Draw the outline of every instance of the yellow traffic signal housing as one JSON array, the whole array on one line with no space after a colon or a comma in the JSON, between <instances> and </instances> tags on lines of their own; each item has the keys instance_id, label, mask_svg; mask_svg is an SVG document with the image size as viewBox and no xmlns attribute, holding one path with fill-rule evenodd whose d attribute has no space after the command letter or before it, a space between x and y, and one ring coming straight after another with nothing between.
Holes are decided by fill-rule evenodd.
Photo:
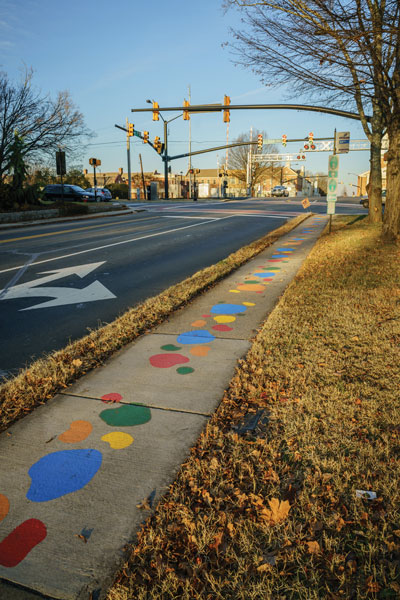
<instances>
[{"instance_id":1,"label":"yellow traffic signal housing","mask_svg":"<svg viewBox=\"0 0 400 600\"><path fill-rule=\"evenodd\" d=\"M149 133L148 131L144 131L143 134L143 143L148 143L149 139Z\"/></svg>"},{"instance_id":2,"label":"yellow traffic signal housing","mask_svg":"<svg viewBox=\"0 0 400 600\"><path fill-rule=\"evenodd\" d=\"M230 112L226 107L223 112L223 122L227 123L230 122ZM231 101L230 97L225 95L224 98L224 106L228 107L229 106Z\"/></svg>"},{"instance_id":3,"label":"yellow traffic signal housing","mask_svg":"<svg viewBox=\"0 0 400 600\"><path fill-rule=\"evenodd\" d=\"M131 137L134 135L134 124L129 123L128 126L128 136Z\"/></svg>"},{"instance_id":4,"label":"yellow traffic signal housing","mask_svg":"<svg viewBox=\"0 0 400 600\"><path fill-rule=\"evenodd\" d=\"M263 138L262 134L259 134L257 140L257 145L259 149L262 149L263 145Z\"/></svg>"},{"instance_id":5,"label":"yellow traffic signal housing","mask_svg":"<svg viewBox=\"0 0 400 600\"><path fill-rule=\"evenodd\" d=\"M287 136L288 135L284 134L282 136L282 145L285 146L287 145Z\"/></svg>"},{"instance_id":6,"label":"yellow traffic signal housing","mask_svg":"<svg viewBox=\"0 0 400 600\"><path fill-rule=\"evenodd\" d=\"M100 166L101 164L101 160L99 159L94 158L90 158L89 160L89 164L95 167L96 166Z\"/></svg>"},{"instance_id":7,"label":"yellow traffic signal housing","mask_svg":"<svg viewBox=\"0 0 400 600\"><path fill-rule=\"evenodd\" d=\"M189 101L185 100L184 100L183 104L184 108L183 113L183 120L190 120L189 110L185 110L185 107L189 107L190 106Z\"/></svg>"},{"instance_id":8,"label":"yellow traffic signal housing","mask_svg":"<svg viewBox=\"0 0 400 600\"><path fill-rule=\"evenodd\" d=\"M314 135L313 132L310 132L308 136L308 138L309 144L313 144L314 139Z\"/></svg>"},{"instance_id":9,"label":"yellow traffic signal housing","mask_svg":"<svg viewBox=\"0 0 400 600\"><path fill-rule=\"evenodd\" d=\"M159 136L156 136L154 140L154 147L157 151L160 154L162 150L162 147Z\"/></svg>"},{"instance_id":10,"label":"yellow traffic signal housing","mask_svg":"<svg viewBox=\"0 0 400 600\"><path fill-rule=\"evenodd\" d=\"M158 121L159 119L159 110L158 112L159 105L157 102L153 102L153 121Z\"/></svg>"}]
</instances>

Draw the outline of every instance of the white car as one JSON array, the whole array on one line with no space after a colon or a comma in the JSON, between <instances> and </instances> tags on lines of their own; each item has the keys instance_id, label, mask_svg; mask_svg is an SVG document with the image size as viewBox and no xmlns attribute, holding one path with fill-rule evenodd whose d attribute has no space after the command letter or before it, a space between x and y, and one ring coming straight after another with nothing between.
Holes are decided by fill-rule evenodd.
<instances>
[{"instance_id":1,"label":"white car","mask_svg":"<svg viewBox=\"0 0 400 600\"><path fill-rule=\"evenodd\" d=\"M271 196L274 197L288 197L289 195L289 193L286 187L281 185L276 185L271 191Z\"/></svg>"},{"instance_id":2,"label":"white car","mask_svg":"<svg viewBox=\"0 0 400 600\"><path fill-rule=\"evenodd\" d=\"M98 201L107 201L112 200L112 195L110 191L106 188L103 188L97 187L97 193L96 193ZM94 187L92 188L87 188L85 191L92 194L95 194L95 189Z\"/></svg>"}]
</instances>

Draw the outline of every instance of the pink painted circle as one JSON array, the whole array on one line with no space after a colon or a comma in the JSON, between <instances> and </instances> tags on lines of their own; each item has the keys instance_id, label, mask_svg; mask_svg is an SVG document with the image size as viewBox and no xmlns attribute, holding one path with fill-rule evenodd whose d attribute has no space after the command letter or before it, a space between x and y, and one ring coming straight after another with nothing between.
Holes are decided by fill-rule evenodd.
<instances>
[{"instance_id":1,"label":"pink painted circle","mask_svg":"<svg viewBox=\"0 0 400 600\"><path fill-rule=\"evenodd\" d=\"M104 403L120 403L123 397L118 393L110 393L102 396L101 398Z\"/></svg>"},{"instance_id":2,"label":"pink painted circle","mask_svg":"<svg viewBox=\"0 0 400 600\"><path fill-rule=\"evenodd\" d=\"M179 364L183 364L189 362L189 358L188 358L181 354L175 353L170 353L166 354L159 354L151 356L149 360L152 366L160 368L169 368Z\"/></svg>"}]
</instances>

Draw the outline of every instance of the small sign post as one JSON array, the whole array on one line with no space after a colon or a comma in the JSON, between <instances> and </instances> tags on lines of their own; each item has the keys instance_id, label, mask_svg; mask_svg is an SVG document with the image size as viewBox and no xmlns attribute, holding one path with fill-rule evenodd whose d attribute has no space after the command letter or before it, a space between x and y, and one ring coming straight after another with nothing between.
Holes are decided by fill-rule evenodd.
<instances>
[{"instance_id":1,"label":"small sign post","mask_svg":"<svg viewBox=\"0 0 400 600\"><path fill-rule=\"evenodd\" d=\"M61 187L61 192L62 202L64 202L64 188L63 177L66 173L66 165L65 152L61 150L61 147L58 152L57 150L56 153L56 169L57 175L60 175Z\"/></svg>"}]
</instances>

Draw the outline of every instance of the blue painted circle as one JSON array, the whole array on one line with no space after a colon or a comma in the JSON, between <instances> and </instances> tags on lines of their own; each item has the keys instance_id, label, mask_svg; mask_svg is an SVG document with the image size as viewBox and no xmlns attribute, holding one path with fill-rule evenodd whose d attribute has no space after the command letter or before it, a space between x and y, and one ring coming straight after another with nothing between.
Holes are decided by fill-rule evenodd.
<instances>
[{"instance_id":1,"label":"blue painted circle","mask_svg":"<svg viewBox=\"0 0 400 600\"><path fill-rule=\"evenodd\" d=\"M180 334L177 338L177 342L180 344L202 344L211 342L216 338L207 330L193 330L195 331L190 331Z\"/></svg>"},{"instance_id":2,"label":"blue painted circle","mask_svg":"<svg viewBox=\"0 0 400 600\"><path fill-rule=\"evenodd\" d=\"M54 452L43 457L31 466L28 472L32 480L30 488L25 497L34 502L44 502L58 498L65 495L79 490L89 483L101 466L102 460L102 454L98 450L92 449L75 449Z\"/></svg>"},{"instance_id":3,"label":"blue painted circle","mask_svg":"<svg viewBox=\"0 0 400 600\"><path fill-rule=\"evenodd\" d=\"M254 273L253 275L257 277L263 278L267 278L275 276L276 273L274 272L261 272L259 273Z\"/></svg>"},{"instance_id":4,"label":"blue painted circle","mask_svg":"<svg viewBox=\"0 0 400 600\"><path fill-rule=\"evenodd\" d=\"M227 315L236 314L246 312L247 308L241 305L233 304L229 304L221 303L223 304L218 304L213 306L210 312L214 314Z\"/></svg>"}]
</instances>

